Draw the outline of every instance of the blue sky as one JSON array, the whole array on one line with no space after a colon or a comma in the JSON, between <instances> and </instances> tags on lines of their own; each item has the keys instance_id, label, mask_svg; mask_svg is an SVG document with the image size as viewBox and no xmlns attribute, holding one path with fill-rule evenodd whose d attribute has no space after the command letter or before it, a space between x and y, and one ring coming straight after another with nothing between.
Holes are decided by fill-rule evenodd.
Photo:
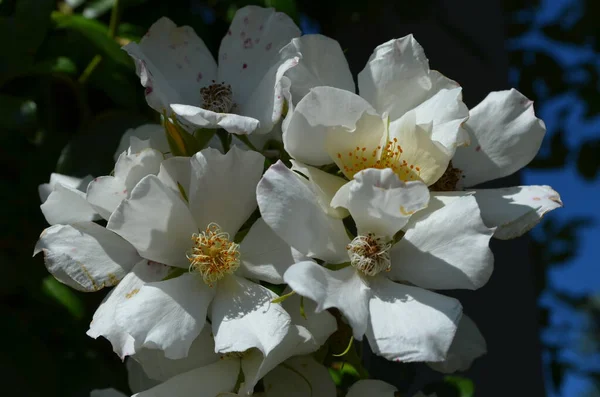
<instances>
[{"instance_id":1,"label":"blue sky","mask_svg":"<svg viewBox=\"0 0 600 397\"><path fill-rule=\"evenodd\" d=\"M573 294L600 294L600 210L600 178L593 181L586 181L579 176L572 161L564 169L551 171L527 169L523 174L525 184L549 184L561 194L564 206L550 215L562 220L574 217L585 217L593 221L593 225L580 233L580 248L575 259L565 266L551 270L549 276L550 283L554 287ZM544 0L534 19L534 30L515 40L509 42L509 48L532 49L542 51L556 59L562 65L576 69L580 63L592 61L600 66L600 57L589 48L579 48L558 44L544 37L536 27L555 21L568 28L585 11L580 7L568 7L572 4L581 4L576 0ZM545 103L543 107L537 107L537 113L546 123L549 136L560 126L559 114L561 110L567 110L568 115L563 125L567 145L572 148L577 146L583 139L600 135L600 117L584 120L585 104L572 94L566 94ZM570 340L572 347L561 352L561 359L571 363L580 368L594 368L600 371L600 356L589 357L582 353L585 340L581 338L582 332L575 331L552 333L547 331L542 333L542 339L549 341L555 339ZM554 325L566 324L581 329L585 328L588 319L555 301L550 296L546 295L541 298L541 305L551 308L550 322ZM585 377L573 372L567 374L561 390L556 393L551 391L549 376L547 377L548 395L565 397L582 396L586 392L593 392L589 395L600 396L600 391L594 390L592 385ZM586 77L575 71L570 78L578 79ZM518 76L518 71L513 71L513 77Z\"/></svg>"}]
</instances>

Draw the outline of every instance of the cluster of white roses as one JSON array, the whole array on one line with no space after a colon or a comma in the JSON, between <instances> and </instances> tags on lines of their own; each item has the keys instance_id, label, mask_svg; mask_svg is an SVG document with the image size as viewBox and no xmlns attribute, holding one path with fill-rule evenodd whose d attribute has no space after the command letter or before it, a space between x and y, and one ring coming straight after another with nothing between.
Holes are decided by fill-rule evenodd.
<instances>
[{"instance_id":1,"label":"cluster of white roses","mask_svg":"<svg viewBox=\"0 0 600 397\"><path fill-rule=\"evenodd\" d=\"M545 213L562 205L558 195L548 185L469 190L471 186L514 173L535 157L545 132L544 122L535 117L531 101L515 90L494 92L470 111L463 103L459 84L430 69L422 48L411 35L379 45L358 77L359 96L339 43L321 35L302 35L289 16L252 5L239 10L220 46L218 64L190 26L178 27L165 17L154 24L139 44L131 43L124 48L134 59L149 105L164 116L164 125L146 125L125 133L116 154L113 174L79 179L53 173L49 184L40 186L41 208L49 224L36 245L35 253L43 251L47 268L59 281L84 292L114 286L94 315L87 335L107 338L120 358L128 357L131 388L140 396L166 397L243 395L335 397L336 388L323 362L339 352L330 342L334 333L347 336L342 347L366 339L374 353L392 361L425 362L442 373L465 369L486 350L484 339L457 300L433 291L448 289L476 289L484 285L492 273L493 259L488 240L515 238L533 227ZM349 389L347 397L392 397L397 389L378 380L361 380ZM200 152L190 151L190 142L203 142ZM96 391L96 395L122 395L115 391Z\"/></svg>"}]
</instances>

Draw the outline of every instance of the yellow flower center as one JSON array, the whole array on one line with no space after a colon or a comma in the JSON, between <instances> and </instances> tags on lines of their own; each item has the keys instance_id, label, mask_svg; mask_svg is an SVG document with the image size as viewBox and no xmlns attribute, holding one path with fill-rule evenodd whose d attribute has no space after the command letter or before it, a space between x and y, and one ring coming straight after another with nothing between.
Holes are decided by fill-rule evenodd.
<instances>
[{"instance_id":1,"label":"yellow flower center","mask_svg":"<svg viewBox=\"0 0 600 397\"><path fill-rule=\"evenodd\" d=\"M337 162L341 170L347 178L351 180L355 174L365 169L371 168L382 169L388 168L392 169L401 180L408 181L421 180L420 176L421 168L407 162L402 156L403 151L401 146L398 142L397 137L387 141L384 147L380 145L376 148L371 150L366 147L356 147L353 151L349 151L344 153L337 152Z\"/></svg>"},{"instance_id":2,"label":"yellow flower center","mask_svg":"<svg viewBox=\"0 0 600 397\"><path fill-rule=\"evenodd\" d=\"M190 271L197 272L201 274L205 283L211 285L215 282L223 278L226 274L231 274L237 270L240 264L240 260L239 245L231 241L228 233L222 232L220 227L215 223L210 223L207 227L205 231L193 234L192 239L195 245L187 256L190 262Z\"/></svg>"}]
</instances>

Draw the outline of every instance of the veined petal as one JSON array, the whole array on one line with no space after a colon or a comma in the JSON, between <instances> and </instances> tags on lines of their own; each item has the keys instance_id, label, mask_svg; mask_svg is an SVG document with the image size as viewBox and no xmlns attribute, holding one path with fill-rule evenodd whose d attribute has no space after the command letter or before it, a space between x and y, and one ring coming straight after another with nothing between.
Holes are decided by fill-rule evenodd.
<instances>
[{"instance_id":1,"label":"veined petal","mask_svg":"<svg viewBox=\"0 0 600 397\"><path fill-rule=\"evenodd\" d=\"M275 284L282 284L285 271L295 262L292 252L292 248L279 237L273 231L264 221L261 217L252 226L250 230L240 244L241 264L238 275L242 275L247 278L253 278Z\"/></svg>"},{"instance_id":2,"label":"veined petal","mask_svg":"<svg viewBox=\"0 0 600 397\"><path fill-rule=\"evenodd\" d=\"M462 306L456 299L437 294L420 288L394 283L384 277L379 276L371 279L371 285L372 296L369 302L370 315L368 328L366 334L370 345L374 353L384 357L391 361L416 362L425 361L441 361L445 359L456 331L462 312Z\"/></svg>"},{"instance_id":3,"label":"veined petal","mask_svg":"<svg viewBox=\"0 0 600 397\"><path fill-rule=\"evenodd\" d=\"M134 137L143 140L149 141L150 147L159 151L164 154L171 151L170 150L163 125L158 124L145 124L138 127L129 129L123 134L114 155L114 161L116 162L123 151L126 151L131 145L131 138Z\"/></svg>"},{"instance_id":4,"label":"veined petal","mask_svg":"<svg viewBox=\"0 0 600 397\"><path fill-rule=\"evenodd\" d=\"M87 331L87 335L93 338L97 338L102 335L112 344L114 352L122 359L126 356L131 355L135 353L135 342L132 336L127 333L121 326L117 324L115 317L116 309L120 303L129 299L139 291L145 283L153 282L162 280L168 274L169 270L167 266L154 262L150 262L143 260L134 266L131 272L127 274L115 288L109 292L94 314L89 330Z\"/></svg>"},{"instance_id":5,"label":"veined petal","mask_svg":"<svg viewBox=\"0 0 600 397\"><path fill-rule=\"evenodd\" d=\"M292 54L301 53L301 58L297 66L287 71L286 75L291 81L291 87L290 92L295 105L314 87L323 86L333 87L355 93L355 84L347 62L339 43L335 40L319 34L309 34L294 39L282 49L282 52L288 52Z\"/></svg>"},{"instance_id":6,"label":"veined petal","mask_svg":"<svg viewBox=\"0 0 600 397\"><path fill-rule=\"evenodd\" d=\"M367 379L363 380L360 380L351 386L346 397L394 397L398 389L394 386L382 381L373 379Z\"/></svg>"},{"instance_id":7,"label":"veined petal","mask_svg":"<svg viewBox=\"0 0 600 397\"><path fill-rule=\"evenodd\" d=\"M432 362L427 364L434 370L444 373L452 373L458 371L465 371L469 369L475 359L487 353L487 348L486 341L474 322L467 316L463 314L458 326L456 334L453 340L445 360L440 362Z\"/></svg>"},{"instance_id":8,"label":"veined petal","mask_svg":"<svg viewBox=\"0 0 600 397\"><path fill-rule=\"evenodd\" d=\"M496 227L494 237L501 239L509 239L519 237L537 225L545 214L557 208L562 207L562 202L558 193L549 186L519 186L510 188L488 189L479 189L474 192L484 223L490 227Z\"/></svg>"},{"instance_id":9,"label":"veined petal","mask_svg":"<svg viewBox=\"0 0 600 397\"><path fill-rule=\"evenodd\" d=\"M219 48L219 63L218 80L232 85L234 102L238 104L245 104L257 89L261 81L265 80L265 73L280 61L279 51L295 37L300 36L300 30L286 14L277 12L272 8L264 8L256 6L247 6L237 10L228 32L224 37ZM270 96L272 101L275 92L276 80Z\"/></svg>"},{"instance_id":10,"label":"veined petal","mask_svg":"<svg viewBox=\"0 0 600 397\"><path fill-rule=\"evenodd\" d=\"M131 397L213 397L217 396L221 393L231 392L235 386L240 369L240 364L239 360L233 360L226 359L220 360L213 364L195 369L176 376L155 387L137 394Z\"/></svg>"},{"instance_id":11,"label":"veined petal","mask_svg":"<svg viewBox=\"0 0 600 397\"><path fill-rule=\"evenodd\" d=\"M317 305L316 312L320 312L332 307L338 308L344 314L352 328L355 339L361 340L367 326L369 313L368 308L368 303L370 296L370 290L356 270L352 266L336 271L331 271L313 262L307 261L294 264L284 275L285 282L297 293L314 301Z\"/></svg>"},{"instance_id":12,"label":"veined petal","mask_svg":"<svg viewBox=\"0 0 600 397\"><path fill-rule=\"evenodd\" d=\"M138 251L145 258L172 266L186 268L190 265L185 253L193 246L192 234L198 232L198 228L194 222L186 205L172 190L164 186L156 176L150 175L141 180L131 193L130 198L121 202L108 221L107 229L112 230L130 242Z\"/></svg>"},{"instance_id":13,"label":"veined petal","mask_svg":"<svg viewBox=\"0 0 600 397\"><path fill-rule=\"evenodd\" d=\"M35 247L34 255L43 252L46 266L49 272L55 276L58 280L76 289L87 292L100 290L105 287L116 285L141 259L133 246L116 234L92 222L85 222L68 225L55 225L43 231Z\"/></svg>"},{"instance_id":14,"label":"veined petal","mask_svg":"<svg viewBox=\"0 0 600 397\"><path fill-rule=\"evenodd\" d=\"M345 140L356 131L362 139L354 138L360 142L366 140L375 144L372 149L378 145L383 133L383 122L375 128L377 114L370 104L360 97L352 92L330 87L316 87L300 100L286 124L282 138L286 151L297 160L310 165L319 166L332 163L335 159L331 157L326 145L326 140L330 134L342 134ZM332 147L335 156L338 151L336 147ZM362 125L357 125L362 118Z\"/></svg>"},{"instance_id":15,"label":"veined petal","mask_svg":"<svg viewBox=\"0 0 600 397\"><path fill-rule=\"evenodd\" d=\"M345 208L335 208L330 205L333 198L341 187L347 183L345 179L328 173L316 168L301 163L297 161L291 160L292 166L292 170L299 172L308 178L308 180L313 191L316 195L316 197L324 212L335 218L342 219L350 215Z\"/></svg>"},{"instance_id":16,"label":"veined petal","mask_svg":"<svg viewBox=\"0 0 600 397\"><path fill-rule=\"evenodd\" d=\"M160 381L165 381L172 377L185 372L214 363L220 359L220 356L214 352L214 341L211 332L210 326L204 326L199 334L190 347L187 357L175 360L166 358L163 351L156 349L139 349L133 358L143 366L143 371L152 379Z\"/></svg>"},{"instance_id":17,"label":"veined petal","mask_svg":"<svg viewBox=\"0 0 600 397\"><path fill-rule=\"evenodd\" d=\"M397 169L394 170L402 180L421 180L429 186L436 182L445 172L450 161L450 157L443 146L432 139L432 124L424 125L416 125L416 112L411 111L389 125L389 143L393 142L397 148L394 153Z\"/></svg>"},{"instance_id":18,"label":"veined petal","mask_svg":"<svg viewBox=\"0 0 600 397\"><path fill-rule=\"evenodd\" d=\"M231 133L244 135L253 132L259 125L259 120L252 117L231 113L219 113L196 106L184 104L172 104L170 109L181 118L194 126L210 128L222 128Z\"/></svg>"},{"instance_id":19,"label":"veined petal","mask_svg":"<svg viewBox=\"0 0 600 397\"><path fill-rule=\"evenodd\" d=\"M208 307L215 293L215 288L210 287L196 274L187 273L169 280L149 283L144 285L126 300L121 302L116 309L116 322L136 340L136 350L143 347L163 350L166 358L177 359L186 357L192 343L200 333L205 323Z\"/></svg>"},{"instance_id":20,"label":"veined petal","mask_svg":"<svg viewBox=\"0 0 600 397\"><path fill-rule=\"evenodd\" d=\"M356 223L359 235L366 235L370 233L380 236L392 237L407 224L412 214L426 207L429 200L429 191L426 185L419 181L402 182L390 168L382 169L366 169L356 174L353 181L350 181L348 190L340 190L331 202L332 206L337 205L348 209Z\"/></svg>"},{"instance_id":21,"label":"veined petal","mask_svg":"<svg viewBox=\"0 0 600 397\"><path fill-rule=\"evenodd\" d=\"M280 305L270 302L278 296L261 285L233 275L224 278L218 282L217 293L212 305L211 317L213 333L215 337L215 351L220 353L237 352L243 352L252 348L257 348L264 355L268 354L281 343L288 331L291 321L289 316Z\"/></svg>"},{"instance_id":22,"label":"veined petal","mask_svg":"<svg viewBox=\"0 0 600 397\"><path fill-rule=\"evenodd\" d=\"M124 180L110 176L101 176L96 178L89 184L86 196L87 201L91 206L100 216L106 220L108 220L121 201L127 198L128 192Z\"/></svg>"},{"instance_id":23,"label":"veined petal","mask_svg":"<svg viewBox=\"0 0 600 397\"><path fill-rule=\"evenodd\" d=\"M40 200L42 203L46 201L48 197L57 185L62 185L66 187L82 191L84 191L89 183L93 178L89 175L84 178L79 178L67 175L56 173L51 173L49 183L45 183L38 186L38 192L40 196Z\"/></svg>"},{"instance_id":24,"label":"veined petal","mask_svg":"<svg viewBox=\"0 0 600 397\"><path fill-rule=\"evenodd\" d=\"M41 210L46 220L50 225L92 221L100 219L100 216L86 200L84 192L74 188L68 187L59 183L55 185L54 189L49 195L44 203L40 207Z\"/></svg>"},{"instance_id":25,"label":"veined petal","mask_svg":"<svg viewBox=\"0 0 600 397\"><path fill-rule=\"evenodd\" d=\"M264 165L264 157L260 154L253 151L244 151L234 146L225 156L217 150L209 148L201 151L191 158L192 179L189 194L189 208L199 228L203 229L212 222L217 223L223 231L228 232L232 238L242 225L257 207L256 198L256 187L261 177Z\"/></svg>"},{"instance_id":26,"label":"veined petal","mask_svg":"<svg viewBox=\"0 0 600 397\"><path fill-rule=\"evenodd\" d=\"M299 356L287 360L284 364L277 367L267 374L263 379L266 397L279 397L283 396L290 397L334 397L336 393L335 385L327 369L322 365L318 363L310 356Z\"/></svg>"},{"instance_id":27,"label":"veined petal","mask_svg":"<svg viewBox=\"0 0 600 397\"><path fill-rule=\"evenodd\" d=\"M453 200L441 209L428 208L420 212L411 220L404 236L391 250L392 266L388 276L394 280L406 280L422 288L435 289L476 289L482 287L490 277L493 269L493 255L489 247L489 242L494 230L486 227L482 220L476 200L470 195Z\"/></svg>"},{"instance_id":28,"label":"veined petal","mask_svg":"<svg viewBox=\"0 0 600 397\"><path fill-rule=\"evenodd\" d=\"M217 66L210 52L203 42L189 26L177 27L169 18L163 17L153 24L139 44L130 43L123 47L136 63L136 70L142 84L146 89L146 99L149 105L160 113L169 109L169 105L175 103L195 105L202 105L201 88L211 83L217 77Z\"/></svg>"},{"instance_id":29,"label":"veined petal","mask_svg":"<svg viewBox=\"0 0 600 397\"><path fill-rule=\"evenodd\" d=\"M535 157L541 145L546 129L544 122L535 116L533 102L516 90L512 89L508 91L492 92L480 103L471 110L469 119L464 126L470 135L471 143L468 147L459 148L452 160L453 166L463 170L463 184L467 187L512 174L526 165Z\"/></svg>"},{"instance_id":30,"label":"veined petal","mask_svg":"<svg viewBox=\"0 0 600 397\"><path fill-rule=\"evenodd\" d=\"M444 84L441 83L439 73L432 76L430 74L429 63L421 46L411 34L399 39L393 39L376 47L365 67L358 75L359 94L368 101L381 114L387 113L391 120L396 120L410 110L415 108L440 90L457 83L449 81Z\"/></svg>"},{"instance_id":31,"label":"veined petal","mask_svg":"<svg viewBox=\"0 0 600 397\"><path fill-rule=\"evenodd\" d=\"M288 169L282 162L278 162L267 170L257 187L257 197L262 216L267 225L288 244L303 254L333 263L340 263L348 260L346 246L350 241L346 234L342 221L328 216L322 209L315 195L299 175Z\"/></svg>"}]
</instances>

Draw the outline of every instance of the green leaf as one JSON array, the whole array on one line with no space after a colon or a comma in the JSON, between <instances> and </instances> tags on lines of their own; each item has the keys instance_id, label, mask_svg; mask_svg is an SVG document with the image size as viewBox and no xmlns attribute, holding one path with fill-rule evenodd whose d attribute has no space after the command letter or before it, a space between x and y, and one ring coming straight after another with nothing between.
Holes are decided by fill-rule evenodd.
<instances>
[{"instance_id":1,"label":"green leaf","mask_svg":"<svg viewBox=\"0 0 600 397\"><path fill-rule=\"evenodd\" d=\"M30 73L40 74L59 73L63 73L73 75L77 73L77 67L74 62L70 59L66 57L59 56L59 57L48 59L36 64L30 69Z\"/></svg>"},{"instance_id":2,"label":"green leaf","mask_svg":"<svg viewBox=\"0 0 600 397\"><path fill-rule=\"evenodd\" d=\"M83 318L84 312L84 307L82 302L78 296L68 287L57 281L54 277L49 275L42 280L42 292L55 300L67 309L72 316L78 319Z\"/></svg>"},{"instance_id":3,"label":"green leaf","mask_svg":"<svg viewBox=\"0 0 600 397\"><path fill-rule=\"evenodd\" d=\"M84 36L97 50L100 55L130 69L134 67L132 60L125 52L121 50L120 45L113 39L108 36L108 28L103 24L97 21L85 18L79 15L67 15L56 12L52 12L52 19L55 24L57 29L63 29L75 31Z\"/></svg>"},{"instance_id":4,"label":"green leaf","mask_svg":"<svg viewBox=\"0 0 600 397\"><path fill-rule=\"evenodd\" d=\"M190 157L202 149L199 143L194 136L183 129L176 119L171 120L165 117L164 125L168 142L171 152L174 156L183 156Z\"/></svg>"},{"instance_id":5,"label":"green leaf","mask_svg":"<svg viewBox=\"0 0 600 397\"><path fill-rule=\"evenodd\" d=\"M473 382L468 378L463 377L459 376L444 376L444 382L453 386L457 389L459 393L459 397L473 397L475 388Z\"/></svg>"},{"instance_id":6,"label":"green leaf","mask_svg":"<svg viewBox=\"0 0 600 397\"><path fill-rule=\"evenodd\" d=\"M86 18L94 19L99 17L111 10L116 0L92 0L87 3L83 10L82 15Z\"/></svg>"}]
</instances>

